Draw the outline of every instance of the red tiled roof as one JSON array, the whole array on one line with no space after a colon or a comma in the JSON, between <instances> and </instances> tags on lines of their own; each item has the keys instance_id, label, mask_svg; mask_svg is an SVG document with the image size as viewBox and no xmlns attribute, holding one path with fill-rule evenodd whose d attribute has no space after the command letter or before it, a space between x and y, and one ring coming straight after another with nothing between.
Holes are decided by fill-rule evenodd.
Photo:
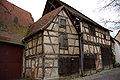
<instances>
[{"instance_id":1,"label":"red tiled roof","mask_svg":"<svg viewBox=\"0 0 120 80\"><path fill-rule=\"evenodd\" d=\"M27 11L22 9L11 3L5 0L3 0L0 4L1 5L6 9L8 13L14 16L19 18L19 24L24 25L22 26L27 26L33 23L34 22L32 17L31 14L32 13L27 12Z\"/></svg>"},{"instance_id":2,"label":"red tiled roof","mask_svg":"<svg viewBox=\"0 0 120 80\"><path fill-rule=\"evenodd\" d=\"M48 13L42 17L36 22L32 25L31 26L31 27L27 36L27 37L35 33L40 30L40 29L47 26L47 23L48 24L52 21L63 8L65 6L62 6ZM46 26L45 26L45 25L46 25Z\"/></svg>"},{"instance_id":3,"label":"red tiled roof","mask_svg":"<svg viewBox=\"0 0 120 80\"><path fill-rule=\"evenodd\" d=\"M0 41L2 40L11 42L16 43L21 43L21 41L26 34L29 27L34 22L32 17L30 13L20 8L9 2L5 0L1 0L3 1L0 1Z\"/></svg>"}]
</instances>

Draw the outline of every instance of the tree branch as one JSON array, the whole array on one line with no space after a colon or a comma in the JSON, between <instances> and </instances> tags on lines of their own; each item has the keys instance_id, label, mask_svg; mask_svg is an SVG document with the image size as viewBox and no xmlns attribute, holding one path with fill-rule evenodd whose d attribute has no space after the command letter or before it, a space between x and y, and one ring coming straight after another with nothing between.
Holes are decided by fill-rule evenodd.
<instances>
[{"instance_id":1,"label":"tree branch","mask_svg":"<svg viewBox=\"0 0 120 80\"><path fill-rule=\"evenodd\" d=\"M112 0L112 1L103 7L101 8L106 8L112 5L116 0Z\"/></svg>"}]
</instances>

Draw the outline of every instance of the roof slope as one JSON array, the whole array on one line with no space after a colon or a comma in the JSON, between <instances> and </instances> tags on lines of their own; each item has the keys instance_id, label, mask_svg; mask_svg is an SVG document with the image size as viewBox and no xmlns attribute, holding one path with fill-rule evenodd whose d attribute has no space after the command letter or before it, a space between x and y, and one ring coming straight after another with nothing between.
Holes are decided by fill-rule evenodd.
<instances>
[{"instance_id":1,"label":"roof slope","mask_svg":"<svg viewBox=\"0 0 120 80\"><path fill-rule=\"evenodd\" d=\"M30 13L20 8L9 2L5 0L1 0L3 1L0 1L0 41L5 41L15 43L21 43L22 38L25 36L29 27L27 26L29 26L34 22L32 17Z\"/></svg>"},{"instance_id":2,"label":"roof slope","mask_svg":"<svg viewBox=\"0 0 120 80\"><path fill-rule=\"evenodd\" d=\"M42 17L36 22L32 25L31 24L30 29L28 33L27 37L32 35L38 31L48 26L51 22L59 13L64 7L65 6L62 6L46 14Z\"/></svg>"},{"instance_id":3,"label":"roof slope","mask_svg":"<svg viewBox=\"0 0 120 80\"><path fill-rule=\"evenodd\" d=\"M32 17L31 14L32 13L27 12L27 11L22 9L19 7L18 7L15 5L5 0L4 0L0 2L0 7L2 11L4 7L4 11L7 11L4 13L8 13L9 15L13 15L14 17L18 17L19 19L19 24L24 25L22 26L27 26L34 22ZM1 16L0 15L0 17L1 17ZM3 17L4 17L4 16L3 15ZM8 20L8 22L9 22L9 21Z\"/></svg>"}]
</instances>

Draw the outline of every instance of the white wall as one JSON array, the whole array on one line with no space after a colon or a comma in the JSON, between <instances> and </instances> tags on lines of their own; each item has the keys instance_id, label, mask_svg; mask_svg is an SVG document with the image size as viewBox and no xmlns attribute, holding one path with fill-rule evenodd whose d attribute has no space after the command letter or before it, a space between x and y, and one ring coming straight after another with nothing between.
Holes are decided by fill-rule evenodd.
<instances>
[{"instance_id":1,"label":"white wall","mask_svg":"<svg viewBox=\"0 0 120 80\"><path fill-rule=\"evenodd\" d=\"M115 52L115 59L117 63L120 63L120 45L116 40L115 43L114 47L115 49L114 48Z\"/></svg>"}]
</instances>

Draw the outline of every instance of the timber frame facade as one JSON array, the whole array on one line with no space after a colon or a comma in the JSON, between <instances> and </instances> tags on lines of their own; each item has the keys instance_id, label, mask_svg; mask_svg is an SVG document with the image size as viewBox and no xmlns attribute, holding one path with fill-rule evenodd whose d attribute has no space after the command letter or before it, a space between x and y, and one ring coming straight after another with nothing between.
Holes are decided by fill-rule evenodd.
<instances>
[{"instance_id":1,"label":"timber frame facade","mask_svg":"<svg viewBox=\"0 0 120 80\"><path fill-rule=\"evenodd\" d=\"M26 45L24 57L24 63L23 68L24 66L23 72L25 77L30 77L34 79L42 80L58 78L65 76L69 76L75 74L88 75L107 68L108 69L112 68L112 53L110 45L111 44L109 30L105 28L104 28L98 24L66 4L58 0L48 0L43 14L43 17L33 24L30 29L28 34L24 40L25 45Z\"/></svg>"}]
</instances>

